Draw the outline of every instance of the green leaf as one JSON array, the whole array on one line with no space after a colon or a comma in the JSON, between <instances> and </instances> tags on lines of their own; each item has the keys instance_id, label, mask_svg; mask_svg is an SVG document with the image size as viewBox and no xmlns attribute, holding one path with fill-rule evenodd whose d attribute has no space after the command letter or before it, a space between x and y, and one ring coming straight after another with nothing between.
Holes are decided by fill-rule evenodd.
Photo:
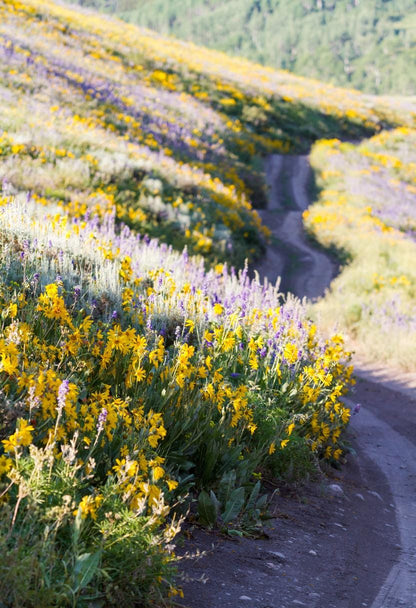
<instances>
[{"instance_id":1,"label":"green leaf","mask_svg":"<svg viewBox=\"0 0 416 608\"><path fill-rule=\"evenodd\" d=\"M231 470L224 473L219 484L218 493L218 497L221 504L225 505L230 498L231 494L235 487L236 477L236 473L234 469Z\"/></svg>"},{"instance_id":2,"label":"green leaf","mask_svg":"<svg viewBox=\"0 0 416 608\"><path fill-rule=\"evenodd\" d=\"M211 489L210 494L210 498L215 508L216 514L217 519L220 513L220 509L221 505L218 499L213 491Z\"/></svg>"},{"instance_id":3,"label":"green leaf","mask_svg":"<svg viewBox=\"0 0 416 608\"><path fill-rule=\"evenodd\" d=\"M264 508L266 506L268 498L269 497L265 494L259 498L256 504L256 508L260 509L260 510Z\"/></svg>"},{"instance_id":4,"label":"green leaf","mask_svg":"<svg viewBox=\"0 0 416 608\"><path fill-rule=\"evenodd\" d=\"M85 588L93 578L98 568L101 558L102 551L101 549L93 553L86 553L79 555L76 559L74 569L74 576L76 585L74 591L75 594Z\"/></svg>"},{"instance_id":5,"label":"green leaf","mask_svg":"<svg viewBox=\"0 0 416 608\"><path fill-rule=\"evenodd\" d=\"M201 491L198 498L198 515L201 522L206 525L212 527L215 523L217 518L216 511L216 507L214 503L206 491Z\"/></svg>"},{"instance_id":6,"label":"green leaf","mask_svg":"<svg viewBox=\"0 0 416 608\"><path fill-rule=\"evenodd\" d=\"M83 523L82 514L82 512L80 508L78 508L76 516L74 522L72 532L72 541L74 553L77 554L78 552L77 548L78 546L80 536Z\"/></svg>"},{"instance_id":7,"label":"green leaf","mask_svg":"<svg viewBox=\"0 0 416 608\"><path fill-rule=\"evenodd\" d=\"M231 495L225 506L225 509L222 517L224 524L226 524L236 518L239 514L244 505L245 499L245 492L243 486L234 490Z\"/></svg>"},{"instance_id":8,"label":"green leaf","mask_svg":"<svg viewBox=\"0 0 416 608\"><path fill-rule=\"evenodd\" d=\"M255 509L261 486L259 479L254 486L252 490L249 498L246 504L245 509L246 512L249 513Z\"/></svg>"},{"instance_id":9,"label":"green leaf","mask_svg":"<svg viewBox=\"0 0 416 608\"><path fill-rule=\"evenodd\" d=\"M232 537L243 537L244 535L243 531L239 530L231 529L227 529L227 534Z\"/></svg>"}]
</instances>

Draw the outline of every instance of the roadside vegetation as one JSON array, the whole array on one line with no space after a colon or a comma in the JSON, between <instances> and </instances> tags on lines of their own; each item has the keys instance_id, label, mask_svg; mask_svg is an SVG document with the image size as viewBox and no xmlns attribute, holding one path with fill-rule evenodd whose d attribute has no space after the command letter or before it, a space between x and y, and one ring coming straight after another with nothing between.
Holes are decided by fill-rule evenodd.
<instances>
[{"instance_id":1,"label":"roadside vegetation","mask_svg":"<svg viewBox=\"0 0 416 608\"><path fill-rule=\"evenodd\" d=\"M344 451L342 432L351 416L341 399L351 381L350 356L339 333L325 337L311 320L305 304L279 293L279 287L250 279L245 262L262 254L268 235L255 209L266 201L261 157L272 152L304 151L319 137L360 137L414 121L412 101L401 99L380 100L276 72L89 13L40 0L0 0L0 270L1 321L0 326L0 547L0 595L4 605L13 607L158 605L181 594L175 579L176 560L173 541L188 510L205 525L218 526L227 534L255 533L264 510L259 481L269 475L295 480L313 470L322 459L336 466Z\"/></svg>"},{"instance_id":2,"label":"roadside vegetation","mask_svg":"<svg viewBox=\"0 0 416 608\"><path fill-rule=\"evenodd\" d=\"M338 250L346 263L341 273L332 283L329 294L314 307L322 323L329 327L337 325L347 331L356 351L365 359L389 363L406 370L414 370L416 365L416 346L414 338L416 327L416 265L416 224L415 220L416 200L416 131L405 128L399 128L379 135L356 146L334 140L319 142L313 149L311 160L320 190L319 200L304 215L307 230L324 246Z\"/></svg>"},{"instance_id":3,"label":"roadside vegetation","mask_svg":"<svg viewBox=\"0 0 416 608\"><path fill-rule=\"evenodd\" d=\"M370 93L416 95L416 70L408 68L416 65L415 33L416 29L416 12L413 0L274 0L229 0L225 3L218 0L207 2L199 0L90 0L77 0L78 4L95 8L118 16L130 22L231 54L245 57L253 61L342 86L355 88Z\"/></svg>"}]
</instances>

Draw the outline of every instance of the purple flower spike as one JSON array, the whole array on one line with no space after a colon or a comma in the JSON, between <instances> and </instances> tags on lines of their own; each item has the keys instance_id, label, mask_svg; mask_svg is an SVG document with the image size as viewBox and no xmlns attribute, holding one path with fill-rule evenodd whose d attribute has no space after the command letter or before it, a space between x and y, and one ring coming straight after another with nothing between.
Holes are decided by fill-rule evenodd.
<instances>
[{"instance_id":1,"label":"purple flower spike","mask_svg":"<svg viewBox=\"0 0 416 608\"><path fill-rule=\"evenodd\" d=\"M102 408L100 413L98 417L97 428L98 433L100 433L104 428L105 423L108 415L108 413L107 409L103 408Z\"/></svg>"},{"instance_id":2,"label":"purple flower spike","mask_svg":"<svg viewBox=\"0 0 416 608\"><path fill-rule=\"evenodd\" d=\"M64 380L60 385L59 389L58 390L57 407L58 413L61 413L65 406L66 400L67 395L69 391L69 380Z\"/></svg>"}]
</instances>

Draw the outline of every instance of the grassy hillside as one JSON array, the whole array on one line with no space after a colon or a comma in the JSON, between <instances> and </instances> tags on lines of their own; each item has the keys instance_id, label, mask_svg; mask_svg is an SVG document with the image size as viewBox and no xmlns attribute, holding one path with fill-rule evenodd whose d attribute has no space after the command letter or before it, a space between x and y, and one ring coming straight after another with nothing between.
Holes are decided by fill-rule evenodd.
<instances>
[{"instance_id":1,"label":"grassy hillside","mask_svg":"<svg viewBox=\"0 0 416 608\"><path fill-rule=\"evenodd\" d=\"M278 68L286 69L298 74L373 93L416 94L416 8L413 0L311 0L232 0L228 2L193 0L79 0L80 4L117 14L126 20L172 35Z\"/></svg>"},{"instance_id":2,"label":"grassy hillside","mask_svg":"<svg viewBox=\"0 0 416 608\"><path fill-rule=\"evenodd\" d=\"M416 131L403 128L382 133L356 147L336 141L322 141L315 146L312 155L312 163L321 189L319 201L304 213L307 229L326 247L333 247L342 252L348 263L341 274L333 282L329 293L315 308L315 314L328 326L339 324L348 332L358 353L364 358L389 363L413 372L416 364L416 344L414 338L416 325Z\"/></svg>"},{"instance_id":3,"label":"grassy hillside","mask_svg":"<svg viewBox=\"0 0 416 608\"><path fill-rule=\"evenodd\" d=\"M258 254L267 235L250 201L264 195L260 158L264 152L306 149L319 133L357 136L399 121L397 101L373 107L365 97L328 87L322 102L319 84L283 75L89 14L82 14L43 0L0 0L0 175L3 183L0 204L0 494L0 596L4 605L32 607L160 605L163 600L181 593L175 583L172 541L180 526L178 519L191 505L197 520L231 534L258 533L266 499L259 494L262 474L297 477L312 471L318 458L335 464L344 452L342 433L351 414L340 400L349 383L352 372L341 335L324 338L307 316L305 306L291 298L284 302L276 287L250 280L242 266L243 257Z\"/></svg>"},{"instance_id":4,"label":"grassy hillside","mask_svg":"<svg viewBox=\"0 0 416 608\"><path fill-rule=\"evenodd\" d=\"M254 207L265 202L262 156L271 152L306 151L318 137L358 138L405 124L410 138L416 115L414 101L403 98L376 98L279 72L93 14L43 0L0 0L0 304L0 549L0 598L6 606L153 606L182 593L176 586L172 542L180 526L180 516L190 508L196 520L231 535L257 534L266 504L259 485L263 475L292 479L310 473L320 460L336 465L344 451L343 431L351 414L341 400L349 385L352 371L341 334L324 336L310 319L305 304L280 294L278 287L250 280L243 259L259 256L268 236ZM407 289L399 271L396 280Z\"/></svg>"}]
</instances>

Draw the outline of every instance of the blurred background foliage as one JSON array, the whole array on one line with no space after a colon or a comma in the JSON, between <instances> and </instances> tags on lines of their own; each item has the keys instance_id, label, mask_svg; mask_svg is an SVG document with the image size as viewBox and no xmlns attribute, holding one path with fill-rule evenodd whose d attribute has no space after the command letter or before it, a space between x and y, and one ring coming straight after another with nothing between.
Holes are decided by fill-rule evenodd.
<instances>
[{"instance_id":1,"label":"blurred background foliage","mask_svg":"<svg viewBox=\"0 0 416 608\"><path fill-rule=\"evenodd\" d=\"M229 0L99 0L78 0L78 4L116 14L125 20L232 54L240 55L257 62L342 86L353 87L369 93L416 95L416 2L412 0Z\"/></svg>"}]
</instances>

